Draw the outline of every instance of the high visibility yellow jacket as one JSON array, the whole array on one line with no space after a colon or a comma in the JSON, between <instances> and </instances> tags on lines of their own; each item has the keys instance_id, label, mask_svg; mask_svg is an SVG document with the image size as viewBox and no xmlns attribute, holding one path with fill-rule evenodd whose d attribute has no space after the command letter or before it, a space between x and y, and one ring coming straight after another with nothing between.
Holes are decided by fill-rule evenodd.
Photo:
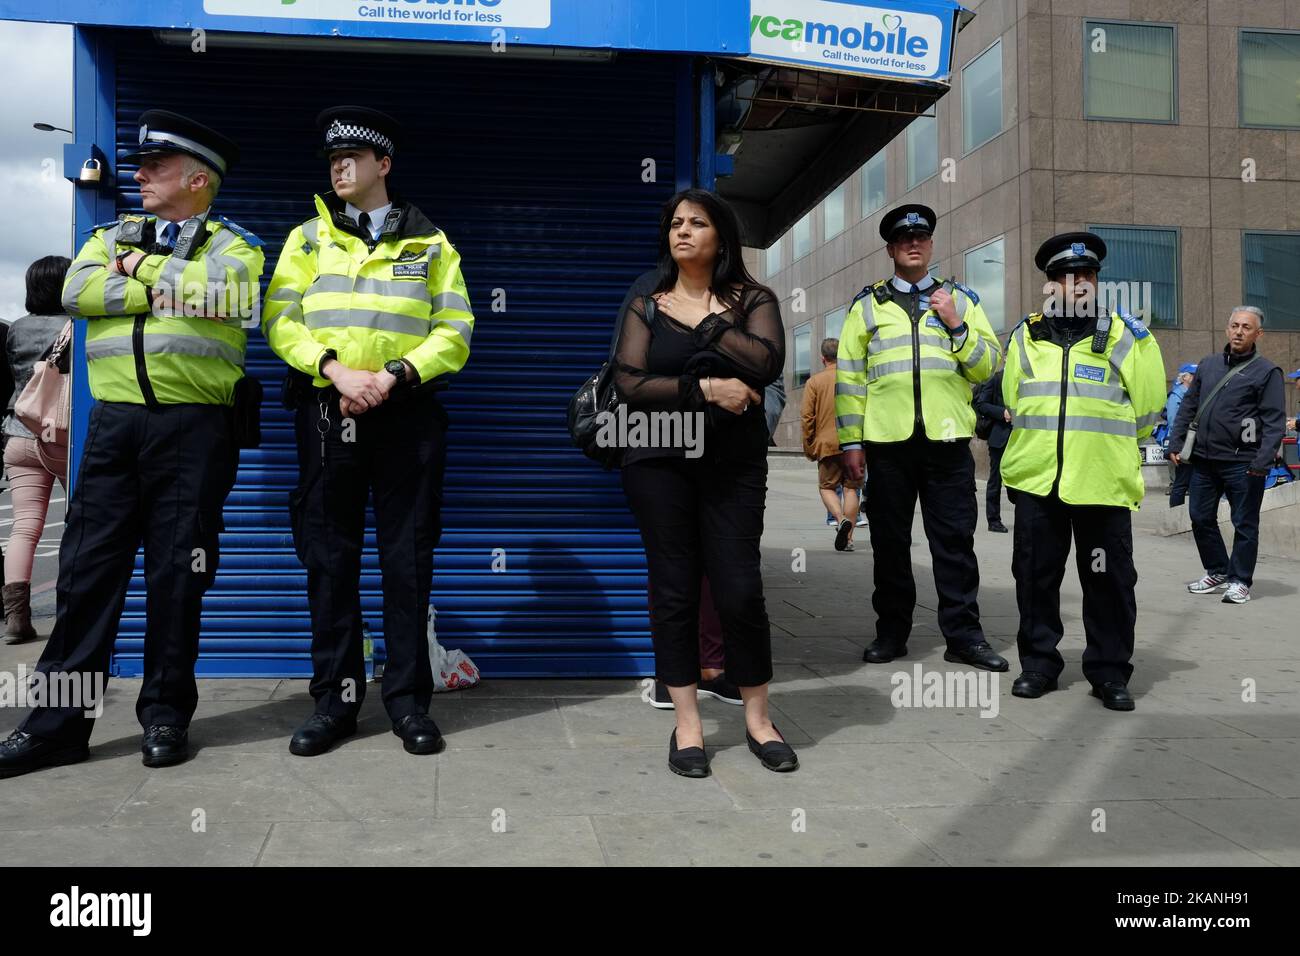
<instances>
[{"instance_id":1,"label":"high visibility yellow jacket","mask_svg":"<svg viewBox=\"0 0 1300 956\"><path fill-rule=\"evenodd\" d=\"M414 206L396 201L377 244L344 211L345 204L333 194L315 198L318 216L293 230L286 241L266 296L262 330L274 352L292 367L312 376L318 388L330 383L320 375L320 365L328 350L334 351L339 362L352 368L378 372L387 361L403 358L412 363L422 383L462 369L468 357L474 322L458 255L443 233Z\"/></svg>"},{"instance_id":2,"label":"high visibility yellow jacket","mask_svg":"<svg viewBox=\"0 0 1300 956\"><path fill-rule=\"evenodd\" d=\"M154 216L127 216L96 227L68 270L62 296L64 310L71 316L88 320L86 341L89 387L94 398L104 401L144 404L231 404L235 384L243 375L247 326L255 324L264 258L261 239L222 218L207 218L203 225L203 238L190 259L155 251ZM146 252L132 279L112 269L113 260L124 251ZM155 289L164 296L155 302Z\"/></svg>"},{"instance_id":3,"label":"high visibility yellow jacket","mask_svg":"<svg viewBox=\"0 0 1300 956\"><path fill-rule=\"evenodd\" d=\"M853 302L846 317L839 342L835 401L838 437L841 449L859 445L862 441L889 443L908 440L918 428L931 440L953 440L972 436L976 417L971 407L973 385L991 378L1000 357L1000 346L975 293L950 279L941 283L953 296L956 310L967 326L965 336L954 338L931 308L913 317L896 301L891 280L883 280L863 289Z\"/></svg>"},{"instance_id":4,"label":"high visibility yellow jacket","mask_svg":"<svg viewBox=\"0 0 1300 956\"><path fill-rule=\"evenodd\" d=\"M1138 443L1151 435L1165 400L1163 360L1155 338L1136 317L1116 314L1074 333L1036 313L1020 323L1010 337L1003 379L1003 403L1013 413L1012 430L1001 463L1001 478L1009 488L1045 497L1054 491L1067 504L1124 506L1136 511L1144 494Z\"/></svg>"}]
</instances>

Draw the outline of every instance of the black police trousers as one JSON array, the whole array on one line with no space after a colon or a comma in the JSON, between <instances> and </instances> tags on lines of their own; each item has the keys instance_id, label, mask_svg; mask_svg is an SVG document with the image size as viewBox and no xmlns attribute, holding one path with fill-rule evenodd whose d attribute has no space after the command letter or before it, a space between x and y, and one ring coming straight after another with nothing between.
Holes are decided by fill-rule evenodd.
<instances>
[{"instance_id":1,"label":"black police trousers","mask_svg":"<svg viewBox=\"0 0 1300 956\"><path fill-rule=\"evenodd\" d=\"M311 617L313 676L310 686L317 714L355 717L364 698L366 684L362 629L361 556L366 530L366 505L372 494L381 573L383 634L387 655L382 685L383 702L392 721L428 711L434 688L427 639L427 624L434 550L440 538L447 416L432 392L414 392L398 396L345 421L339 413L339 394L333 389L310 390L298 406L295 420L300 477L289 498L295 548L306 569Z\"/></svg>"},{"instance_id":2,"label":"black police trousers","mask_svg":"<svg viewBox=\"0 0 1300 956\"><path fill-rule=\"evenodd\" d=\"M127 403L99 402L93 407L60 547L55 626L37 668L62 682L76 677L84 688L106 679L137 551L143 543L146 588L143 680L135 711L142 727L160 724L188 727L198 701L194 670L199 648L201 602L217 571L223 506L233 484L238 463L229 407L199 404L164 405L155 408ZM37 736L73 743L87 742L94 720L79 706L37 706L20 728Z\"/></svg>"},{"instance_id":3,"label":"black police trousers","mask_svg":"<svg viewBox=\"0 0 1300 956\"><path fill-rule=\"evenodd\" d=\"M872 603L877 616L876 638L902 648L910 636L916 593L910 554L912 524L919 497L924 530L929 544L938 599L938 624L949 648L960 648L986 639L980 626L978 602L979 574L974 548L974 535L978 514L974 467L968 438L949 442L929 440L920 432L908 440L894 443L865 443L864 448L871 485L867 503L873 558L874 589Z\"/></svg>"},{"instance_id":4,"label":"black police trousers","mask_svg":"<svg viewBox=\"0 0 1300 956\"><path fill-rule=\"evenodd\" d=\"M1137 575L1134 565L1130 510L1124 507L1069 505L1055 496L1039 497L1016 491L1015 496L1015 521L1012 564L1020 621L1017 640L1022 670L1058 677L1065 666L1057 647L1064 634L1060 613L1060 591L1073 535L1077 569L1083 592L1082 613L1086 642L1082 660L1083 675L1095 686L1112 681L1127 682L1131 674L1137 609L1135 594Z\"/></svg>"}]
</instances>

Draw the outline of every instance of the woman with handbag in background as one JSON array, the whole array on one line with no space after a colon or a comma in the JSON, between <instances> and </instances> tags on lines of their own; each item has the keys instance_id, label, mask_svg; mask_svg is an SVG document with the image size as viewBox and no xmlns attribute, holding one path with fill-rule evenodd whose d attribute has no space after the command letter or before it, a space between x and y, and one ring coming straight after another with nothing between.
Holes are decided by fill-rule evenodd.
<instances>
[{"instance_id":1,"label":"woman with handbag in background","mask_svg":"<svg viewBox=\"0 0 1300 956\"><path fill-rule=\"evenodd\" d=\"M623 485L641 533L649 570L656 677L669 688L677 724L670 741L669 768L680 776L704 777L710 774L697 698L700 665L698 631L701 580L706 576L722 624L726 676L738 686L744 703L747 745L767 769L782 772L796 770L799 760L768 717L767 688L772 676L770 627L764 604L760 546L766 490L768 432L762 398L763 389L783 373L784 333L777 298L750 275L742 262L739 226L734 212L714 193L691 188L675 195L664 207L659 230L659 269L654 295L632 301L624 313L612 364L615 387L629 417L666 413L679 419L678 435L694 434L702 443L669 447L632 446L630 430L622 461Z\"/></svg>"},{"instance_id":2,"label":"woman with handbag in background","mask_svg":"<svg viewBox=\"0 0 1300 956\"><path fill-rule=\"evenodd\" d=\"M10 485L14 518L4 560L3 604L5 616L5 643L14 644L37 636L31 622L31 576L36 548L44 529L54 480L66 481L66 430L60 435L34 435L15 413L15 408L32 378L35 365L46 357L70 320L62 311L61 292L70 263L67 257L51 256L34 261L26 273L26 308L29 314L13 322L9 328L5 357L15 385L3 422L4 462Z\"/></svg>"}]
</instances>

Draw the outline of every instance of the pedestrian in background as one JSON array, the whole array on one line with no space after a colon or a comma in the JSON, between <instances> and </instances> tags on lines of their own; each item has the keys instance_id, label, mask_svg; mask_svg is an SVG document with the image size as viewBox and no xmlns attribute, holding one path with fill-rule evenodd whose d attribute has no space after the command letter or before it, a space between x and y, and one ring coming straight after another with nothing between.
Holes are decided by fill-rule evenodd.
<instances>
[{"instance_id":1,"label":"pedestrian in background","mask_svg":"<svg viewBox=\"0 0 1300 956\"><path fill-rule=\"evenodd\" d=\"M1300 368L1285 377L1293 381L1293 385L1296 393L1295 406L1300 412ZM1289 432L1297 432L1297 416L1293 415L1287 418L1286 427Z\"/></svg>"},{"instance_id":2,"label":"pedestrian in background","mask_svg":"<svg viewBox=\"0 0 1300 956\"><path fill-rule=\"evenodd\" d=\"M1238 306L1230 315L1227 331L1228 342L1222 352L1203 358L1180 408L1170 441L1170 460L1180 466L1186 459L1192 468L1189 509L1193 533L1205 573L1202 578L1187 585L1188 591L1199 595L1224 590L1223 603L1243 604L1249 601L1257 557L1259 518L1265 484L1284 433L1285 417L1284 385L1281 369L1258 353L1258 342L1263 334L1264 313L1254 306ZM1226 492L1235 534L1230 557L1217 524L1218 501Z\"/></svg>"},{"instance_id":3,"label":"pedestrian in background","mask_svg":"<svg viewBox=\"0 0 1300 956\"><path fill-rule=\"evenodd\" d=\"M986 517L989 531L997 533L1007 533L1008 529L1002 521L1000 508L1002 495L1001 462L1012 427L1011 411L1003 404L1002 393L1003 370L999 369L990 380L980 387L975 403L976 411L993 422L987 441L989 452L989 476L986 488Z\"/></svg>"},{"instance_id":4,"label":"pedestrian in background","mask_svg":"<svg viewBox=\"0 0 1300 956\"><path fill-rule=\"evenodd\" d=\"M10 393L1 430L4 437L4 462L13 504L13 525L4 558L3 602L5 617L5 643L13 644L38 636L31 622L31 576L35 552L45 526L55 475L47 469L39 454L36 438L15 416L14 403L32 377L34 364L44 356L69 320L62 307L61 292L72 260L62 256L48 256L31 263L26 274L26 315L10 324L4 348L4 368Z\"/></svg>"},{"instance_id":5,"label":"pedestrian in background","mask_svg":"<svg viewBox=\"0 0 1300 956\"><path fill-rule=\"evenodd\" d=\"M1186 363L1180 367L1166 402L1165 418L1166 426L1163 441L1166 451L1166 457L1171 446L1169 438L1177 418L1178 411L1197 370L1197 365L1190 363ZM1171 479L1169 494L1169 507L1177 507L1184 504L1191 476L1191 466L1187 463L1176 464L1170 459Z\"/></svg>"},{"instance_id":6,"label":"pedestrian in background","mask_svg":"<svg viewBox=\"0 0 1300 956\"><path fill-rule=\"evenodd\" d=\"M829 337L821 343L820 350L823 369L809 379L805 386L801 410L802 444L805 457L818 463L818 485L822 502L835 520L836 531L834 546L837 551L853 551L852 536L858 509L857 483L846 476L840 451L836 422L835 403L838 339Z\"/></svg>"}]
</instances>

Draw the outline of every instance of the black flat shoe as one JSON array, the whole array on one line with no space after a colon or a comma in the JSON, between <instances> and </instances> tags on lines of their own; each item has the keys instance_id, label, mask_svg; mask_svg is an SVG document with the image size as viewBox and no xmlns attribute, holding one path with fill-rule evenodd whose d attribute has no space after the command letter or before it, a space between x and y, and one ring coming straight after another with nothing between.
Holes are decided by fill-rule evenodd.
<instances>
[{"instance_id":1,"label":"black flat shoe","mask_svg":"<svg viewBox=\"0 0 1300 956\"><path fill-rule=\"evenodd\" d=\"M356 721L354 717L344 717L321 714L313 714L293 735L289 747L291 753L301 756L317 756L325 753L337 743L356 733Z\"/></svg>"},{"instance_id":2,"label":"black flat shoe","mask_svg":"<svg viewBox=\"0 0 1300 956\"><path fill-rule=\"evenodd\" d=\"M845 518L840 523L838 527L834 543L835 550L842 552L846 550L854 527L854 523L851 519Z\"/></svg>"},{"instance_id":3,"label":"black flat shoe","mask_svg":"<svg viewBox=\"0 0 1300 956\"><path fill-rule=\"evenodd\" d=\"M1105 708L1118 711L1133 711L1135 707L1134 699L1126 685L1120 682L1107 682L1099 686L1092 686L1091 695L1100 699Z\"/></svg>"},{"instance_id":4,"label":"black flat shoe","mask_svg":"<svg viewBox=\"0 0 1300 956\"><path fill-rule=\"evenodd\" d=\"M170 766L184 762L189 757L187 728L171 725L151 725L145 730L142 741L142 763L147 767L156 768Z\"/></svg>"},{"instance_id":5,"label":"black flat shoe","mask_svg":"<svg viewBox=\"0 0 1300 956\"><path fill-rule=\"evenodd\" d=\"M1058 683L1056 679L1040 672L1025 671L1018 676L1013 683L1011 692L1013 696L1030 699L1036 699L1047 693L1058 689Z\"/></svg>"},{"instance_id":6,"label":"black flat shoe","mask_svg":"<svg viewBox=\"0 0 1300 956\"><path fill-rule=\"evenodd\" d=\"M14 731L8 738L0 742L0 778L14 777L47 767L73 764L86 760L89 755L88 744L68 745L46 738L42 738L20 731Z\"/></svg>"},{"instance_id":7,"label":"black flat shoe","mask_svg":"<svg viewBox=\"0 0 1300 956\"><path fill-rule=\"evenodd\" d=\"M434 754L443 750L443 738L435 722L426 714L414 714L403 718L393 723L393 733L402 739L404 748L408 753L420 755Z\"/></svg>"},{"instance_id":8,"label":"black flat shoe","mask_svg":"<svg viewBox=\"0 0 1300 956\"><path fill-rule=\"evenodd\" d=\"M670 752L668 764L671 771L682 776L692 778L703 778L710 776L709 762L705 750L701 747L690 747L678 750L675 729L670 738Z\"/></svg>"},{"instance_id":9,"label":"black flat shoe","mask_svg":"<svg viewBox=\"0 0 1300 956\"><path fill-rule=\"evenodd\" d=\"M751 753L758 757L765 768L775 772L791 772L797 769L799 765L797 756L793 749L782 739L775 740L760 744L746 730L746 740Z\"/></svg>"},{"instance_id":10,"label":"black flat shoe","mask_svg":"<svg viewBox=\"0 0 1300 956\"><path fill-rule=\"evenodd\" d=\"M987 642L980 641L975 643L956 648L950 648L944 652L944 660L950 662L958 662L967 664L974 667L997 672L1005 672L1010 668L1007 661L995 652Z\"/></svg>"},{"instance_id":11,"label":"black flat shoe","mask_svg":"<svg viewBox=\"0 0 1300 956\"><path fill-rule=\"evenodd\" d=\"M996 533L1008 533L1008 528L999 520L997 520L988 522L988 531Z\"/></svg>"},{"instance_id":12,"label":"black flat shoe","mask_svg":"<svg viewBox=\"0 0 1300 956\"><path fill-rule=\"evenodd\" d=\"M901 645L879 638L866 648L863 655L863 661L869 663L886 663L898 658L907 657L907 651L905 643Z\"/></svg>"}]
</instances>

